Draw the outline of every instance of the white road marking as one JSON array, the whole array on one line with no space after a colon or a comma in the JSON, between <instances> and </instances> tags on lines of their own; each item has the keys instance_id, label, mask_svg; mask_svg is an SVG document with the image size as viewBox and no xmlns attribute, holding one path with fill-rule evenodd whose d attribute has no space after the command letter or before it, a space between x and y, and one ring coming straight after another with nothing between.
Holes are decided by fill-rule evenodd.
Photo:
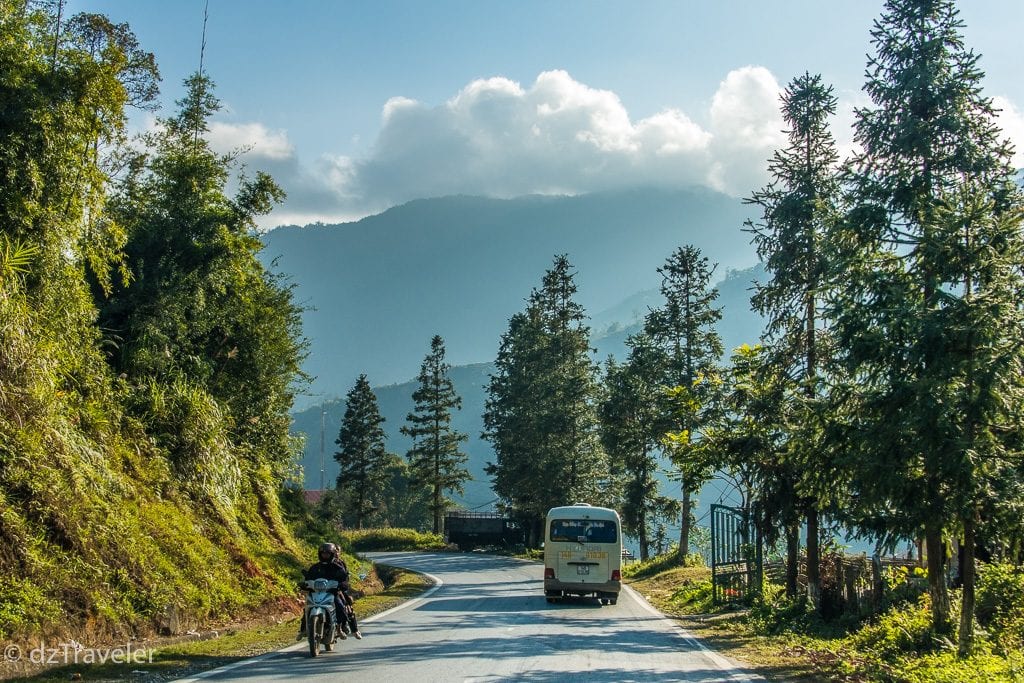
<instances>
[{"instance_id":1,"label":"white road marking","mask_svg":"<svg viewBox=\"0 0 1024 683\"><path fill-rule=\"evenodd\" d=\"M175 683L193 683L260 662L277 657L285 653L296 651L308 647L306 642L298 642L268 653L199 673L187 678L177 679ZM402 603L394 607L362 620L362 623L372 622L396 612L419 604L439 589L444 584L440 578L424 572L417 572L434 582L433 586L420 596Z\"/></svg>"},{"instance_id":2,"label":"white road marking","mask_svg":"<svg viewBox=\"0 0 1024 683\"><path fill-rule=\"evenodd\" d=\"M765 681L762 677L756 674L737 670L737 667L721 655L710 649L698 638L683 628L670 618L658 610L637 592L627 585L621 587L632 596L640 606L650 613L667 620L675 633L689 643L696 646L700 650L719 668L730 675L730 680L737 681Z\"/></svg>"}]
</instances>

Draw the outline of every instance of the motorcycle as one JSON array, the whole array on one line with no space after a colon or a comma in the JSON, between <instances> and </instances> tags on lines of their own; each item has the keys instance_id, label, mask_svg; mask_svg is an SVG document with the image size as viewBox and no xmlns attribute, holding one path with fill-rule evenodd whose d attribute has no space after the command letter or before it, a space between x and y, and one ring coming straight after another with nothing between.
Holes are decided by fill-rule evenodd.
<instances>
[{"instance_id":1,"label":"motorcycle","mask_svg":"<svg viewBox=\"0 0 1024 683\"><path fill-rule=\"evenodd\" d=\"M334 594L339 588L338 581L322 579L304 580L300 585L306 594L305 619L308 643L311 657L316 657L319 653L321 644L326 652L332 652L336 641L336 626L338 622L338 616L336 612Z\"/></svg>"}]
</instances>

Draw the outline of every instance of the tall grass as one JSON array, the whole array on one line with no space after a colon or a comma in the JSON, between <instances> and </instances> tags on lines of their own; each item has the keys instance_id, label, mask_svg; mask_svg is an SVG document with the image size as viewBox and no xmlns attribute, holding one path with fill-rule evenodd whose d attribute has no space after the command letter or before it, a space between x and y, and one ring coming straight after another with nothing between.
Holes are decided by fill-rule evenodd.
<instances>
[{"instance_id":1,"label":"tall grass","mask_svg":"<svg viewBox=\"0 0 1024 683\"><path fill-rule=\"evenodd\" d=\"M344 531L341 535L343 542L355 552L378 551L446 550L450 548L439 534L423 533L411 529L391 528L376 528L370 529Z\"/></svg>"}]
</instances>

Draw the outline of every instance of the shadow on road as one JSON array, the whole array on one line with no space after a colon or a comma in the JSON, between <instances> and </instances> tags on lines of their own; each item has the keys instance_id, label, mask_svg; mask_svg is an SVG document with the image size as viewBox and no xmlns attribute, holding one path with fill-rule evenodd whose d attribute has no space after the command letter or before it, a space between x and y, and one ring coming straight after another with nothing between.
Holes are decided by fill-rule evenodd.
<instances>
[{"instance_id":1,"label":"shadow on road","mask_svg":"<svg viewBox=\"0 0 1024 683\"><path fill-rule=\"evenodd\" d=\"M333 678L349 675L365 681L378 680L365 678L367 667L384 666L389 662L403 661L408 656L418 654L406 648L389 648L381 654L373 650L346 651L342 648L332 653L326 653L315 659L301 652L291 652L219 676L217 680L281 679L283 670L288 680L329 675ZM704 666L675 671L652 668L637 667L627 671L613 667L593 668L583 672L575 673L538 666L533 669L516 671L514 680L541 683L560 683L564 681L579 681L605 683L650 683L654 681L686 681L692 683L716 683L728 680L728 675L719 668ZM485 666L473 673L473 680L509 680L507 672L499 667L489 670ZM499 649L491 650L485 648L500 646L487 638L476 644L491 660ZM504 657L518 657L531 654L530 647L537 647L536 643L526 642L515 652ZM449 656L467 656L466 651ZM429 683L430 677L421 678L422 683Z\"/></svg>"}]
</instances>

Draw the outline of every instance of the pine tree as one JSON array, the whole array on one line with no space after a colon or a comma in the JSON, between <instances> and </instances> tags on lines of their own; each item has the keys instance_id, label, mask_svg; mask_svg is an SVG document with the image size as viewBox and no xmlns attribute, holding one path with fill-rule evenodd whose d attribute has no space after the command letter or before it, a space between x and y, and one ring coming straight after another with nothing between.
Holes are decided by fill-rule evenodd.
<instances>
[{"instance_id":1,"label":"pine tree","mask_svg":"<svg viewBox=\"0 0 1024 683\"><path fill-rule=\"evenodd\" d=\"M536 545L544 516L550 507L583 501L604 502L609 478L607 460L599 441L597 368L590 357L589 332L582 307L573 300L576 288L568 259L559 255L543 279L541 289L532 291L526 310L513 316L501 343L495 369L488 386L484 437L492 442L497 460L486 467L493 480L494 490L527 527L531 545Z\"/></svg>"},{"instance_id":2,"label":"pine tree","mask_svg":"<svg viewBox=\"0 0 1024 683\"><path fill-rule=\"evenodd\" d=\"M346 407L336 444L341 448L333 455L340 466L336 487L343 499L342 507L347 520L357 528L362 529L364 523L384 502L387 484L391 476L391 464L394 456L386 451L385 436L382 426L384 419L380 414L376 397L371 388L365 374L361 374L353 387L346 396Z\"/></svg>"},{"instance_id":3,"label":"pine tree","mask_svg":"<svg viewBox=\"0 0 1024 683\"><path fill-rule=\"evenodd\" d=\"M739 482L745 505L749 503L753 521L765 544L773 547L784 534L787 548L786 590L789 595L796 596L799 561L799 535L801 508L798 503L796 487L801 466L792 453L793 441L787 427L794 421L791 416L799 386L788 377L764 347L743 345L735 350L725 374L722 399L723 409L705 436L707 447L714 455L716 466L729 472Z\"/></svg>"},{"instance_id":4,"label":"pine tree","mask_svg":"<svg viewBox=\"0 0 1024 683\"><path fill-rule=\"evenodd\" d=\"M767 317L766 358L776 374L798 378L804 392L793 397L804 405L794 407L793 450L804 467L789 470L807 472L811 477L827 470L820 458L823 451L819 432L798 428L812 422L810 414L822 391L821 365L827 352L826 330L821 329L823 302L820 295L827 281L825 236L837 218L840 193L835 142L828 128L828 119L835 114L836 100L831 87L824 86L820 76L805 74L791 81L782 96L782 112L788 127L789 146L776 152L768 165L773 181L746 201L762 209L761 221L747 221L758 254L771 278L758 288L751 301L755 309ZM820 603L819 503L813 496L803 496L793 504L805 509L807 524L807 565L808 593L816 609ZM787 590L796 586L796 565L787 565ZM788 544L798 543L799 536L791 531L786 534ZM796 481L785 483L784 488L792 492L796 490ZM799 549L788 547L787 556L795 558ZM811 436L800 443L796 437L801 433Z\"/></svg>"},{"instance_id":5,"label":"pine tree","mask_svg":"<svg viewBox=\"0 0 1024 683\"><path fill-rule=\"evenodd\" d=\"M442 521L449 502L444 495L445 490L463 493L463 484L471 476L465 466L469 458L459 447L469 437L451 428L452 410L461 410L461 401L448 374L450 367L445 361L445 348L443 338L435 335L431 342L431 351L425 358L418 377L419 386L412 396L415 404L414 412L407 415L407 424L400 431L411 438L414 444L407 454L413 483L427 486L431 492L430 510L433 518L433 533L443 533Z\"/></svg>"},{"instance_id":6,"label":"pine tree","mask_svg":"<svg viewBox=\"0 0 1024 683\"><path fill-rule=\"evenodd\" d=\"M693 406L692 410L677 410L673 430L679 438L674 439L673 459L681 480L681 503L680 560L684 560L689 551L689 535L693 507L691 496L711 475L705 463L692 460L689 450L705 421L702 411L709 398L706 392L713 385L701 379L713 373L722 352L722 341L714 326L721 318L721 311L713 306L719 292L709 284L714 269L696 247L686 246L676 250L658 271L662 277L661 292L665 299L665 305L649 312L645 320L644 330L663 355L665 387L682 387L684 391L692 393L692 401L685 401L685 406Z\"/></svg>"},{"instance_id":7,"label":"pine tree","mask_svg":"<svg viewBox=\"0 0 1024 683\"><path fill-rule=\"evenodd\" d=\"M670 428L666 423L662 382L663 370L661 355L647 336L641 333L630 337L626 342L630 350L626 364L620 365L609 359L605 374L605 397L600 406L603 445L609 457L611 469L622 478L622 502L619 507L625 532L638 539L641 560L647 560L653 543L652 532L656 524L678 514L678 503L660 493L657 475L662 436Z\"/></svg>"},{"instance_id":8,"label":"pine tree","mask_svg":"<svg viewBox=\"0 0 1024 683\"><path fill-rule=\"evenodd\" d=\"M997 130L991 101L982 96L978 57L964 46L958 12L951 0L889 0L872 33L876 53L869 63L866 90L875 106L857 112L855 138L862 150L851 167L852 210L835 237L842 259L832 316L845 367L858 384L843 388L849 433L846 464L861 503L893 512L875 534L925 535L933 626L939 634L951 631L949 595L946 586L944 535L960 526L964 533L965 564L960 646L965 653L973 638L974 540L981 511L992 505L994 468L1003 460L1012 407L1020 397L1020 261L1021 257L1020 200L1011 176L1009 149Z\"/></svg>"}]
</instances>

